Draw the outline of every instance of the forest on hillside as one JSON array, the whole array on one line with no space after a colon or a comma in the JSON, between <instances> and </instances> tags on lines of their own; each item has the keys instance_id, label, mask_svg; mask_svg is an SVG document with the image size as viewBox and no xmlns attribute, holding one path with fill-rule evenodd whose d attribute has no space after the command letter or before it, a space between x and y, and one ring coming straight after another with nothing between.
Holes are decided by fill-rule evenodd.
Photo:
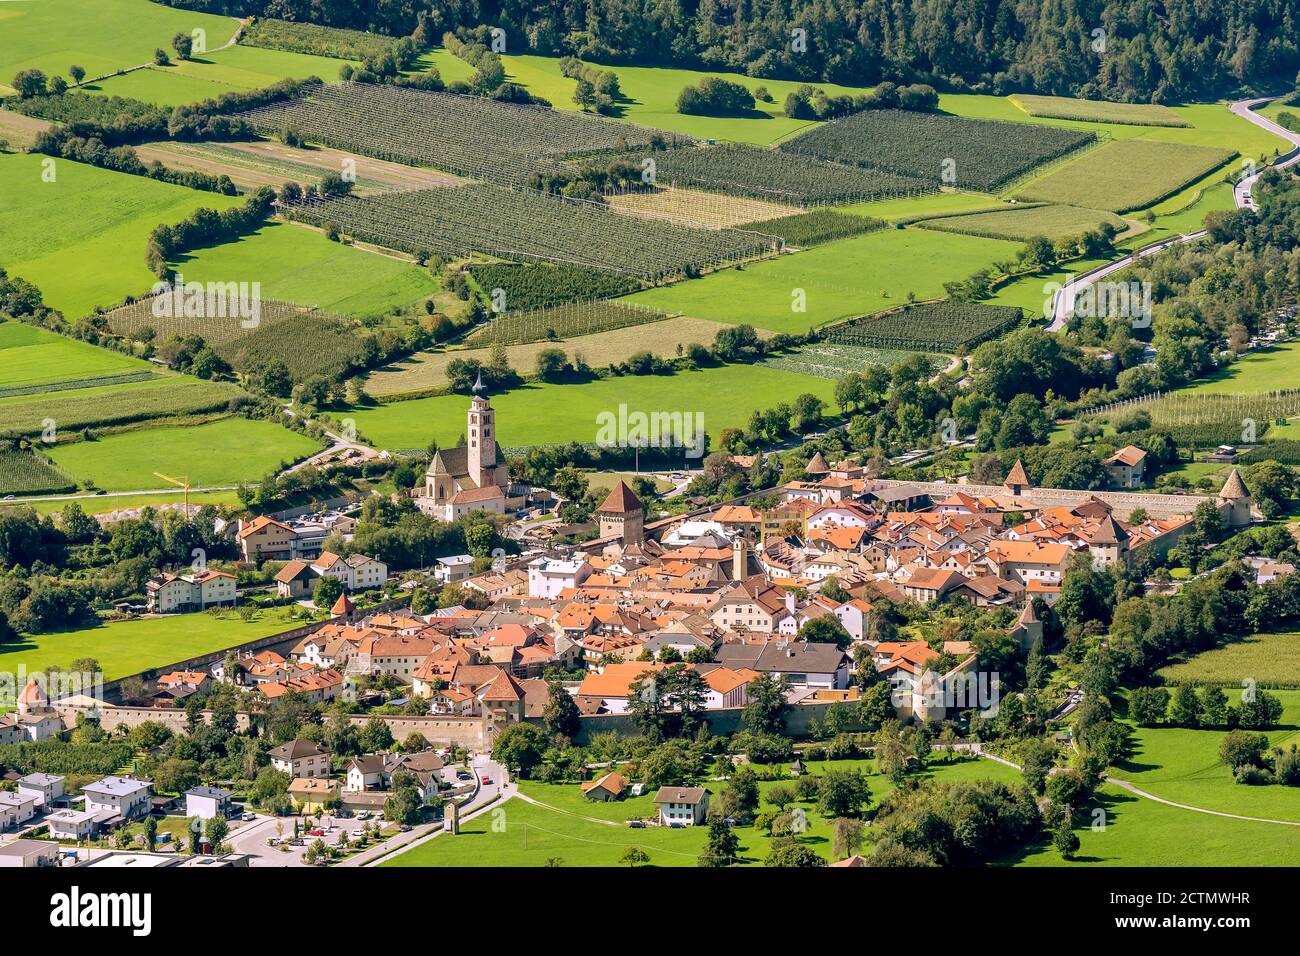
<instances>
[{"instance_id":1,"label":"forest on hillside","mask_svg":"<svg viewBox=\"0 0 1300 956\"><path fill-rule=\"evenodd\" d=\"M1239 90L1290 87L1300 69L1300 0L935 0L407 0L165 0L174 6L230 15L256 15L406 36L418 28L423 39L435 44L444 31L493 26L506 30L506 52L572 55L601 62L676 65L739 72L761 77L827 81L858 85L885 81L930 83L942 89L992 93L1033 92L1135 102L1180 102Z\"/></svg>"}]
</instances>

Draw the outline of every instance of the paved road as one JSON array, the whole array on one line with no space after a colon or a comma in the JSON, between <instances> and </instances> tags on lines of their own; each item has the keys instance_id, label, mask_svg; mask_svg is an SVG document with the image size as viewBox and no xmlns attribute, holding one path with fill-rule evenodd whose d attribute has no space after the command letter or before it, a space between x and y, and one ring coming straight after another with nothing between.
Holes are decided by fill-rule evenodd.
<instances>
[{"instance_id":1,"label":"paved road","mask_svg":"<svg viewBox=\"0 0 1300 956\"><path fill-rule=\"evenodd\" d=\"M467 803L461 808L460 817L462 823L494 808L496 803L517 794L517 785L507 782L505 769L491 760L488 755L477 755L471 759L470 768L480 783L478 789ZM420 825L405 833L401 833L338 864L341 867L373 867L390 856L396 850L409 850L439 836L444 832L440 823ZM492 783L483 783L485 776Z\"/></svg>"},{"instance_id":2,"label":"paved road","mask_svg":"<svg viewBox=\"0 0 1300 956\"><path fill-rule=\"evenodd\" d=\"M1107 264L1070 279L1054 297L1053 307L1053 320L1048 327L1048 331L1057 331L1063 327L1070 316L1079 291L1104 277L1127 267L1137 258L1147 257L1177 244L1204 238L1206 232L1202 230L1189 234L1170 238L1141 250L1134 256L1129 256L1117 262ZM1264 97L1233 102L1229 108L1234 114L1286 140L1294 146L1300 149L1300 135L1287 130L1271 120L1255 112L1254 107L1270 101L1277 97ZM1234 186L1234 202L1238 208L1255 208L1252 192L1253 187L1263 170L1252 175L1244 177ZM1276 168L1285 168L1300 161L1300 150L1275 163Z\"/></svg>"}]
</instances>

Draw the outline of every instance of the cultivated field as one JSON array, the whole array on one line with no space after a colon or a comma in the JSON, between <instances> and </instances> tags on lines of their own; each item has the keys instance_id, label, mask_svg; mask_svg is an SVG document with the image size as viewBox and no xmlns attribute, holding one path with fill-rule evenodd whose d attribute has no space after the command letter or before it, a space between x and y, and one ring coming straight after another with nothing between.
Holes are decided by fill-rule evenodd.
<instances>
[{"instance_id":1,"label":"cultivated field","mask_svg":"<svg viewBox=\"0 0 1300 956\"><path fill-rule=\"evenodd\" d=\"M1019 241L1041 235L1051 240L1076 236L1107 223L1122 231L1129 225L1118 216L1105 211L1067 206L1046 205L1020 209L1012 208L1003 210L925 220L921 225L927 229Z\"/></svg>"},{"instance_id":2,"label":"cultivated field","mask_svg":"<svg viewBox=\"0 0 1300 956\"><path fill-rule=\"evenodd\" d=\"M637 353L647 351L662 357L673 358L679 346L683 348L695 343L710 345L723 325L705 320L677 317L656 322L588 335L573 336L557 341L544 341L506 347L507 362L521 374L533 374L538 353L546 349L559 348L572 362L577 355L594 368L620 363ZM371 396L384 397L446 387L446 367L453 359L476 359L485 363L490 357L490 348L422 352L371 373L367 379L366 390Z\"/></svg>"},{"instance_id":3,"label":"cultivated field","mask_svg":"<svg viewBox=\"0 0 1300 956\"><path fill-rule=\"evenodd\" d=\"M656 322L664 318L664 313L642 306L616 301L591 301L570 303L539 310L505 313L480 326L466 340L475 345L501 344L513 345L556 340L578 336L587 336L609 331Z\"/></svg>"},{"instance_id":4,"label":"cultivated field","mask_svg":"<svg viewBox=\"0 0 1300 956\"><path fill-rule=\"evenodd\" d=\"M894 110L867 110L822 126L782 143L779 149L822 159L870 167L922 180L936 186L943 184L990 192L1043 163L1062 156L1093 142L1093 135L1050 127L1032 127L973 121L955 116Z\"/></svg>"},{"instance_id":5,"label":"cultivated field","mask_svg":"<svg viewBox=\"0 0 1300 956\"><path fill-rule=\"evenodd\" d=\"M61 432L222 410L234 399L243 395L242 391L232 384L202 381L182 376L167 376L162 378L128 384L105 385L43 394L39 393L0 399L0 433L11 433L28 436L40 435L52 426Z\"/></svg>"},{"instance_id":6,"label":"cultivated field","mask_svg":"<svg viewBox=\"0 0 1300 956\"><path fill-rule=\"evenodd\" d=\"M137 154L143 162L159 161L172 168L201 171L214 176L226 175L242 189L248 190L263 186L278 188L286 182L296 182L305 187L317 184L326 172L338 173L351 167L355 176L353 191L356 195L455 184L458 180L448 175L322 147L301 149L270 141L220 143L214 142L185 143L169 141L136 147Z\"/></svg>"},{"instance_id":7,"label":"cultivated field","mask_svg":"<svg viewBox=\"0 0 1300 956\"><path fill-rule=\"evenodd\" d=\"M351 83L320 88L297 100L265 106L245 115L258 129L274 135L291 126L309 141L402 163L430 166L485 181L519 185L534 173L552 171L563 157L647 146L655 136L673 141L675 137L590 116L503 103L480 97L422 91L383 85Z\"/></svg>"},{"instance_id":8,"label":"cultivated field","mask_svg":"<svg viewBox=\"0 0 1300 956\"><path fill-rule=\"evenodd\" d=\"M52 126L47 121L17 113L9 109L0 110L0 141L7 142L10 149L28 148L35 142L39 134Z\"/></svg>"},{"instance_id":9,"label":"cultivated field","mask_svg":"<svg viewBox=\"0 0 1300 956\"><path fill-rule=\"evenodd\" d=\"M1142 126L1189 127L1190 123L1167 106L1156 104L1133 104L1025 94L1016 94L1011 97L1012 102L1024 109L1031 116L1047 118Z\"/></svg>"},{"instance_id":10,"label":"cultivated field","mask_svg":"<svg viewBox=\"0 0 1300 956\"><path fill-rule=\"evenodd\" d=\"M191 486L230 485L255 479L282 464L290 464L321 449L317 442L272 422L234 417L194 426L139 428L102 437L94 441L51 446L47 453L61 468L81 481L92 479L97 487L107 491L132 491L159 488L169 484L155 476L155 472L190 480Z\"/></svg>"},{"instance_id":11,"label":"cultivated field","mask_svg":"<svg viewBox=\"0 0 1300 956\"><path fill-rule=\"evenodd\" d=\"M36 453L0 446L0 494L34 494L67 492L75 489L77 483L64 472Z\"/></svg>"},{"instance_id":12,"label":"cultivated field","mask_svg":"<svg viewBox=\"0 0 1300 956\"><path fill-rule=\"evenodd\" d=\"M831 343L901 350L910 349L933 352L951 352L962 348L973 349L976 345L1009 331L1023 321L1020 308L949 301L904 306L896 312L863 318L829 331L826 338Z\"/></svg>"},{"instance_id":13,"label":"cultivated field","mask_svg":"<svg viewBox=\"0 0 1300 956\"><path fill-rule=\"evenodd\" d=\"M238 199L161 183L146 177L129 176L65 160L53 160L54 181L42 179L44 157L33 155L0 155L0 234L5 237L5 269L41 287L46 303L75 320L98 306L113 306L129 294L141 294L157 281L146 265L144 251L149 232L161 223L179 222L199 207L225 209L240 203Z\"/></svg>"},{"instance_id":14,"label":"cultivated field","mask_svg":"<svg viewBox=\"0 0 1300 956\"><path fill-rule=\"evenodd\" d=\"M341 317L275 301L262 301L257 327L245 328L240 317L202 319L157 317L152 312L158 300L150 297L107 313L106 318L111 330L120 335L130 335L146 328L154 330L156 343L174 336L200 336L235 370L242 373L256 371L273 361L282 362L295 382L317 374L335 376L343 369L359 366L363 360L363 348L360 338L351 332Z\"/></svg>"},{"instance_id":15,"label":"cultivated field","mask_svg":"<svg viewBox=\"0 0 1300 956\"><path fill-rule=\"evenodd\" d=\"M668 375L627 375L578 384L526 385L491 397L499 425L499 442L506 447L596 441L600 413L617 414L620 404L625 404L629 411L703 413L705 431L715 439L723 428L744 426L753 410L769 408L807 391L833 404L834 382L756 365L731 365ZM357 422L358 432L379 447L391 450L424 449L432 438L443 445L454 445L463 431L467 396L453 394L351 409L345 413Z\"/></svg>"},{"instance_id":16,"label":"cultivated field","mask_svg":"<svg viewBox=\"0 0 1300 956\"><path fill-rule=\"evenodd\" d=\"M669 312L730 323L748 323L778 332L801 332L840 319L905 303L909 291L922 300L943 295L943 282L989 267L995 262L1014 257L1019 246L1002 241L915 229L890 229L829 243L771 260L746 265L743 271L730 270L639 293L629 300ZM804 294L804 311L796 311L798 290Z\"/></svg>"},{"instance_id":17,"label":"cultivated field","mask_svg":"<svg viewBox=\"0 0 1300 956\"><path fill-rule=\"evenodd\" d=\"M906 359L922 353L826 342L820 342L798 348L791 353L775 355L763 361L766 366L832 380L837 380L852 372L861 372L871 364L891 367Z\"/></svg>"},{"instance_id":18,"label":"cultivated field","mask_svg":"<svg viewBox=\"0 0 1300 956\"><path fill-rule=\"evenodd\" d=\"M644 154L655 161L658 182L800 206L825 203L866 202L895 197L920 195L933 190L935 186L909 173L898 174L879 169L868 170L845 162L831 162L791 149L760 149L734 144L704 147L686 147Z\"/></svg>"},{"instance_id":19,"label":"cultivated field","mask_svg":"<svg viewBox=\"0 0 1300 956\"><path fill-rule=\"evenodd\" d=\"M1210 173L1232 158L1232 151L1205 147L1185 146L1146 140L1123 140L1109 143L1074 160L1021 187L1018 191L1024 197L1069 205L1120 212L1143 208L1170 196L1185 185Z\"/></svg>"},{"instance_id":20,"label":"cultivated field","mask_svg":"<svg viewBox=\"0 0 1300 956\"><path fill-rule=\"evenodd\" d=\"M1261 687L1300 688L1300 633L1270 633L1253 635L1196 655L1183 662L1163 667L1158 674L1169 684L1190 683L1240 688L1247 679L1252 680Z\"/></svg>"},{"instance_id":21,"label":"cultivated field","mask_svg":"<svg viewBox=\"0 0 1300 956\"><path fill-rule=\"evenodd\" d=\"M670 187L606 196L606 203L621 214L643 218L662 220L690 227L716 229L744 226L759 221L777 218L799 212L798 207L757 199L751 199L739 196L726 196L694 189Z\"/></svg>"},{"instance_id":22,"label":"cultivated field","mask_svg":"<svg viewBox=\"0 0 1300 956\"><path fill-rule=\"evenodd\" d=\"M317 226L335 222L351 237L414 253L427 252L452 257L476 252L513 260L560 262L602 268L653 281L691 269L700 270L771 252L771 237L737 230L692 229L664 222L636 219L614 213L605 206L528 190L512 190L485 184L467 186L387 194L365 198L344 197L326 201L306 201L290 208L292 218Z\"/></svg>"},{"instance_id":23,"label":"cultivated field","mask_svg":"<svg viewBox=\"0 0 1300 956\"><path fill-rule=\"evenodd\" d=\"M563 264L502 262L498 263L476 263L468 266L465 271L493 305L502 304L506 310L524 310L542 308L570 301L609 298L627 294L643 287L637 280L601 269Z\"/></svg>"}]
</instances>

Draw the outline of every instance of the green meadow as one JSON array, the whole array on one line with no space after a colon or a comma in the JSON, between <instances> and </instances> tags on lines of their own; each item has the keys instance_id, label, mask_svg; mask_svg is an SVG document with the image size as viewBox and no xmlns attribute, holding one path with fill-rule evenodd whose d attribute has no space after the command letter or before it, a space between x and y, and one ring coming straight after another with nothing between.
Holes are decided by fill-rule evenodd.
<instances>
[{"instance_id":1,"label":"green meadow","mask_svg":"<svg viewBox=\"0 0 1300 956\"><path fill-rule=\"evenodd\" d=\"M1016 106L1012 98L978 94L946 94L940 96L940 108L947 112L972 118L1001 120L1092 131L1112 140L1119 141L1138 138L1152 141L1229 149L1247 156L1271 158L1277 152L1286 152L1290 149L1286 141L1233 114L1224 103L1205 103L1170 107L1189 127L1156 127L1051 119L1031 116Z\"/></svg>"},{"instance_id":2,"label":"green meadow","mask_svg":"<svg viewBox=\"0 0 1300 956\"><path fill-rule=\"evenodd\" d=\"M1300 684L1300 634L1293 633L1263 633L1246 636L1160 669L1159 674L1169 684L1194 683L1220 683L1240 688L1244 680L1252 680L1262 687L1293 687Z\"/></svg>"},{"instance_id":3,"label":"green meadow","mask_svg":"<svg viewBox=\"0 0 1300 956\"><path fill-rule=\"evenodd\" d=\"M328 82L337 82L340 67L347 61L325 57L236 45L229 48L205 54L196 54L189 60L181 61L173 57L170 66L158 66L104 79L87 88L100 94L130 97L165 106L173 106L197 102L227 93L266 87L285 78L304 79L314 75Z\"/></svg>"},{"instance_id":4,"label":"green meadow","mask_svg":"<svg viewBox=\"0 0 1300 956\"><path fill-rule=\"evenodd\" d=\"M668 375L619 376L580 384L529 384L492 396L500 444L507 447L597 440L598 418L602 413L617 415L621 403L631 412L702 413L705 430L715 442L723 428L744 426L753 411L787 402L804 393L815 394L827 403L827 412L833 413L834 382L757 365L731 365ZM379 447L391 450L424 448L434 439L442 446L457 445L463 438L468 398L463 395L444 395L347 410L335 417L354 419L359 434Z\"/></svg>"},{"instance_id":5,"label":"green meadow","mask_svg":"<svg viewBox=\"0 0 1300 956\"><path fill-rule=\"evenodd\" d=\"M13 321L0 322L0 388L18 386L41 385L89 377L150 370L148 363L78 341L32 326Z\"/></svg>"},{"instance_id":6,"label":"green meadow","mask_svg":"<svg viewBox=\"0 0 1300 956\"><path fill-rule=\"evenodd\" d=\"M249 235L232 242L197 250L178 259L175 266L187 281L260 282L263 298L315 307L334 313L364 315L382 312L426 298L439 291L440 284L430 271L408 261L327 240L323 233L294 224L271 222Z\"/></svg>"},{"instance_id":7,"label":"green meadow","mask_svg":"<svg viewBox=\"0 0 1300 956\"><path fill-rule=\"evenodd\" d=\"M104 622L82 629L22 637L18 642L4 645L0 650L0 670L11 673L21 668L30 673L53 667L67 667L78 659L93 658L99 662L106 681L175 663L197 655L212 652L293 628L296 624L288 616L288 607L257 609L249 622L230 610L171 615L127 621Z\"/></svg>"},{"instance_id":8,"label":"green meadow","mask_svg":"<svg viewBox=\"0 0 1300 956\"><path fill-rule=\"evenodd\" d=\"M148 235L158 224L179 222L200 206L221 210L239 204L239 199L162 183L142 176L130 176L67 160L24 154L0 154L0 233L6 240L0 251L0 265L40 287L46 302L74 321L99 306L114 306L127 295L145 293L157 280L145 264L145 248Z\"/></svg>"},{"instance_id":9,"label":"green meadow","mask_svg":"<svg viewBox=\"0 0 1300 956\"><path fill-rule=\"evenodd\" d=\"M170 50L171 39L177 32L191 33L195 29L204 29L209 50L228 42L238 26L232 18L182 10L143 0L25 0L0 4L0 82L7 83L19 70L36 68L50 75L66 75L70 65L81 65L90 77L150 62L157 47Z\"/></svg>"},{"instance_id":10,"label":"green meadow","mask_svg":"<svg viewBox=\"0 0 1300 956\"><path fill-rule=\"evenodd\" d=\"M146 428L124 431L97 439L54 446L48 450L49 457L79 480L93 480L96 487L108 491L133 491L160 488L168 484L155 475L155 471L182 480L188 477L192 486L229 485L256 478L273 469L311 455L322 448L317 442L272 422L233 417L199 425Z\"/></svg>"},{"instance_id":11,"label":"green meadow","mask_svg":"<svg viewBox=\"0 0 1300 956\"><path fill-rule=\"evenodd\" d=\"M1225 369L1191 386L1187 391L1208 394L1255 394L1295 387L1300 380L1300 343L1289 342L1246 353Z\"/></svg>"},{"instance_id":12,"label":"green meadow","mask_svg":"<svg viewBox=\"0 0 1300 956\"><path fill-rule=\"evenodd\" d=\"M1240 815L1290 821L1300 825L1300 788L1280 786L1247 786L1235 783L1229 767L1218 760L1218 750L1226 731L1220 730L1160 727L1134 729L1135 754L1112 769L1111 776L1125 780L1153 795L1185 805ZM1269 691L1283 701L1284 711L1281 727L1267 732L1272 746L1286 746L1300 742L1300 690ZM1206 830L1213 830L1220 818L1199 814L1206 819ZM1256 823L1252 825L1279 830L1284 828L1275 824ZM1241 691L1228 689L1229 700L1234 702Z\"/></svg>"},{"instance_id":13,"label":"green meadow","mask_svg":"<svg viewBox=\"0 0 1300 956\"><path fill-rule=\"evenodd\" d=\"M625 827L628 817L654 817L653 794L605 803L587 801L576 784L545 784L523 780L520 791L538 804L512 798L463 825L458 836L441 835L380 864L389 867L506 866L545 866L548 860L559 860L561 866L619 866L622 853L633 845L645 850L653 867L694 866L707 841L707 827ZM933 762L919 775L924 779L952 782L963 780L997 780L1013 783L1020 778L1015 770L990 761L969 760L949 763ZM812 802L802 801L789 805L805 812L808 828L798 839L827 860L833 860L831 821L823 817ZM860 769L866 774L874 806L894 788L888 778L876 772L872 760L810 762L807 770L815 775L829 769ZM751 826L737 828L741 865L760 865L770 851L771 839L762 830ZM714 795L726 788L726 781L705 783ZM765 796L777 781L759 783L760 794Z\"/></svg>"},{"instance_id":14,"label":"green meadow","mask_svg":"<svg viewBox=\"0 0 1300 956\"><path fill-rule=\"evenodd\" d=\"M731 323L747 323L776 332L799 332L840 319L904 304L910 292L919 300L943 296L943 282L966 277L998 261L1014 258L1021 245L998 240L909 228L884 230L824 245L676 284L635 293L630 301L693 317ZM795 311L796 290L803 290L805 311Z\"/></svg>"}]
</instances>

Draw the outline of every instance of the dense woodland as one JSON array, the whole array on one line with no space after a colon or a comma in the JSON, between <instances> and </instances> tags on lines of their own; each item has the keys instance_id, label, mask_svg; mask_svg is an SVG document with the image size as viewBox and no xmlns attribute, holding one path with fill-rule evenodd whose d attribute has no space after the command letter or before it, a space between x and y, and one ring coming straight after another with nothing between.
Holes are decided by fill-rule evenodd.
<instances>
[{"instance_id":1,"label":"dense woodland","mask_svg":"<svg viewBox=\"0 0 1300 956\"><path fill-rule=\"evenodd\" d=\"M256 15L406 35L418 28L431 43L445 31L493 24L507 30L507 52L570 55L607 62L671 63L761 76L862 84L882 81L929 82L944 88L1002 93L1026 91L1130 101L1175 102L1247 87L1265 88L1291 83L1300 67L1300 0L1163 0L979 0L958 5L939 0L880 2L765 0L737 4L706 0L569 0L563 3L403 0L168 0L175 6L225 14ZM792 31L805 30L799 43Z\"/></svg>"}]
</instances>

